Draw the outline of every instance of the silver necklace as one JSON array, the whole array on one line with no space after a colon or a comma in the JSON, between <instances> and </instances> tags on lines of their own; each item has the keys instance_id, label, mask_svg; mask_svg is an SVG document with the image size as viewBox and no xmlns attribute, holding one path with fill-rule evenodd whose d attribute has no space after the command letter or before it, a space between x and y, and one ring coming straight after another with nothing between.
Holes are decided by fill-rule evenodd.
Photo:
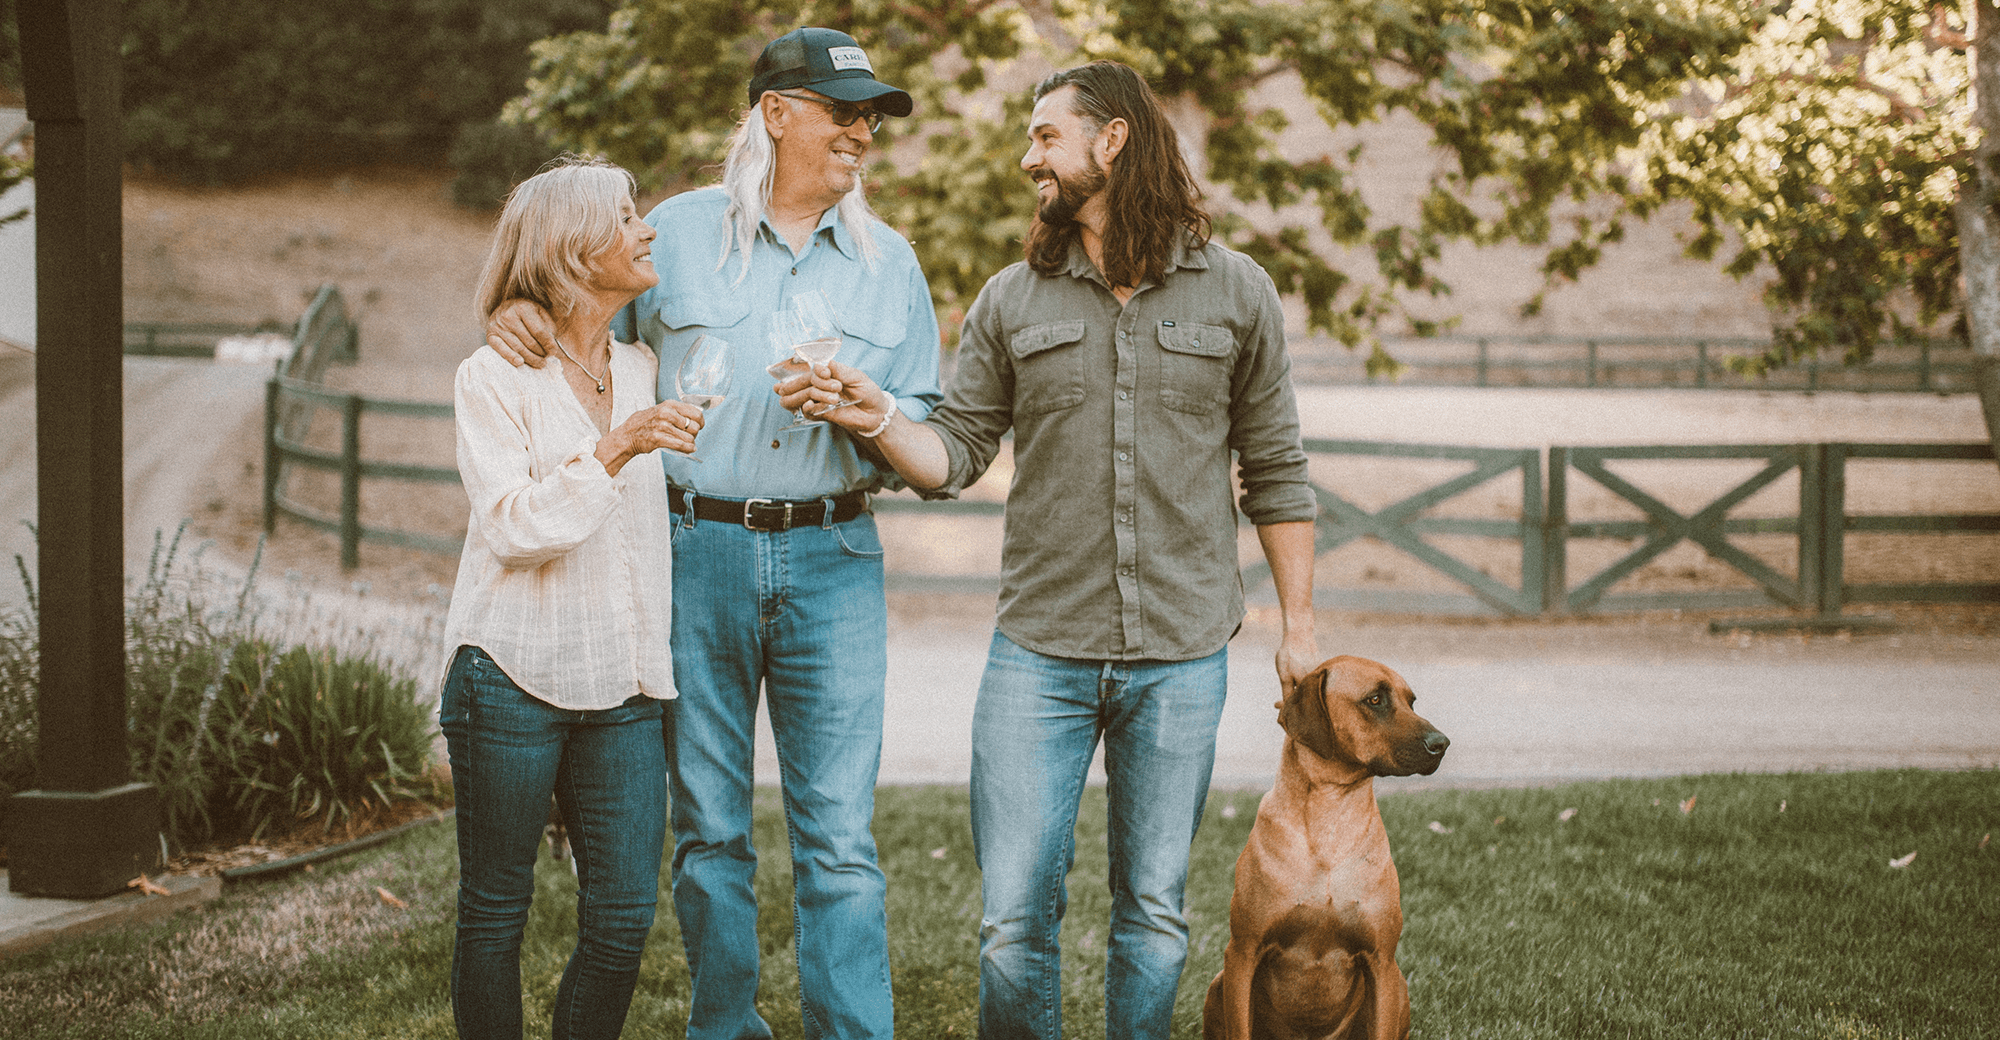
<instances>
[{"instance_id":1,"label":"silver necklace","mask_svg":"<svg viewBox=\"0 0 2000 1040\"><path fill-rule=\"evenodd\" d=\"M571 354L557 337L556 344L563 355L567 358L596 383L596 393L602 394L606 392L606 385L603 378L595 375ZM605 375L609 375L608 363Z\"/></svg>"}]
</instances>

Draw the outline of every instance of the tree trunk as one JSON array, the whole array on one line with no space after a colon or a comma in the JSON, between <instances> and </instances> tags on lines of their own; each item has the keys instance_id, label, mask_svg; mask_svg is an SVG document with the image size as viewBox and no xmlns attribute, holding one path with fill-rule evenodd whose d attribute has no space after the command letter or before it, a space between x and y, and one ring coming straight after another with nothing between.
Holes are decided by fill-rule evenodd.
<instances>
[{"instance_id":1,"label":"tree trunk","mask_svg":"<svg viewBox=\"0 0 2000 1040\"><path fill-rule=\"evenodd\" d=\"M1963 186L1956 208L1967 324L1974 355L1975 376L1983 414L1996 457L2000 461L2000 209L1995 208L2000 199L2000 0L1974 0L1973 48L1969 57L1973 65L1974 125L1980 133L1973 183Z\"/></svg>"}]
</instances>

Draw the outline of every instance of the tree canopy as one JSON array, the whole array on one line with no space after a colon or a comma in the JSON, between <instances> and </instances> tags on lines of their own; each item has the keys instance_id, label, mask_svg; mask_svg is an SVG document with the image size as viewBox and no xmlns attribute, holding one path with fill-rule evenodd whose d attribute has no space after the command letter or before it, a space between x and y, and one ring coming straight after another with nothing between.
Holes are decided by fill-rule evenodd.
<instances>
[{"instance_id":1,"label":"tree canopy","mask_svg":"<svg viewBox=\"0 0 2000 1040\"><path fill-rule=\"evenodd\" d=\"M698 182L717 162L724 138L741 109L750 65L763 42L800 23L840 26L866 45L881 77L912 91L918 116L882 136L918 136L920 158L876 166L875 207L916 245L942 311L962 309L990 275L1017 257L1034 198L1016 164L1024 146L1025 90L992 90L1022 66L1045 69L1106 57L1134 65L1180 113L1196 115L1206 180L1233 198L1218 223L1223 240L1259 259L1283 291L1303 299L1311 327L1354 346L1388 323L1430 333L1438 325L1409 304L1449 291L1436 274L1442 243L1519 241L1546 247L1544 273L1552 283L1573 277L1624 231L1619 215L1582 205L1599 197L1638 198L1630 157L1656 118L1696 83L1726 78L1753 25L1733 4L1696 2L1433 0L1253 2L1249 0L945 0L939 3L633 0L600 32L576 33L538 43L527 90L508 113L566 147L606 154L657 186ZM1380 212L1356 185L1357 149L1288 156L1278 145L1288 120L1255 89L1278 75L1294 77L1327 126L1342 127L1407 114L1429 128L1446 158L1415 213ZM1372 366L1391 364L1377 349Z\"/></svg>"},{"instance_id":2,"label":"tree canopy","mask_svg":"<svg viewBox=\"0 0 2000 1040\"><path fill-rule=\"evenodd\" d=\"M1942 320L1964 338L1956 204L1976 181L1965 13L1946 5L1905 0L1794 0L1763 13L1726 78L1693 85L1694 113L1654 125L1640 147L1651 198L1692 200L1700 230L1689 251L1706 258L1731 245L1725 268L1739 275L1768 272L1767 301L1781 317L1770 362L1781 363L1830 346L1843 349L1850 361L1865 360L1884 337L1907 338L1934 331Z\"/></svg>"},{"instance_id":3,"label":"tree canopy","mask_svg":"<svg viewBox=\"0 0 2000 1040\"><path fill-rule=\"evenodd\" d=\"M525 165L490 127L504 101L518 92L527 68L529 43L553 34L604 24L612 0L319 0L313 3L247 4L236 0L123 0L122 93L126 154L139 167L180 180L231 183L270 172L347 167L394 161L435 163L459 149L467 166L507 166L499 175L531 173L537 158ZM463 200L491 206L511 181L460 186ZM546 144L531 140L530 151L545 158Z\"/></svg>"},{"instance_id":4,"label":"tree canopy","mask_svg":"<svg viewBox=\"0 0 2000 1040\"><path fill-rule=\"evenodd\" d=\"M1219 237L1262 262L1282 291L1303 301L1310 327L1354 347L1385 331L1438 332L1444 244L1518 242L1538 248L1545 290L1577 278L1637 220L1679 201L1693 208L1688 251L1762 283L1773 315L1772 365L1831 347L1862 361L1884 340L1942 331L1974 342L1991 425L2000 433L2000 89L2000 13L2000 0L798 0L563 0L341 0L250 11L228 0L125 0L127 137L134 159L184 176L229 178L294 163L337 163L405 139L436 151L456 131L459 165L495 175L464 198L484 202L554 147L602 153L634 170L649 187L687 186L712 177L761 44L800 23L838 26L862 40L882 76L916 96L917 117L889 122L872 176L875 208L916 244L947 327L990 275L1017 257L1034 198L1018 168L1029 85L1039 71L1104 57L1134 65L1169 102L1207 181L1220 192ZM1359 145L1300 149L1267 83L1295 84L1330 143L1347 127L1398 119L1427 134L1439 160L1413 207L1370 198L1356 175ZM521 137L481 122L523 76L522 43L538 36L524 89L506 108ZM19 62L0 36L0 80ZM1375 346L1370 370L1394 368Z\"/></svg>"}]
</instances>

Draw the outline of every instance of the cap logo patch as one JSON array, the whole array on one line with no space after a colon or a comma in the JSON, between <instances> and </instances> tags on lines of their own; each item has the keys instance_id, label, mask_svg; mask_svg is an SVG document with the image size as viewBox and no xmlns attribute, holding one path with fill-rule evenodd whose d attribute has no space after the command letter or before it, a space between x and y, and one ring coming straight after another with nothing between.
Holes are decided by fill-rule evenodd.
<instances>
[{"instance_id":1,"label":"cap logo patch","mask_svg":"<svg viewBox=\"0 0 2000 1040\"><path fill-rule=\"evenodd\" d=\"M842 46L832 46L827 48L826 53L829 61L835 71L842 71L860 69L873 74L873 68L862 49L858 47Z\"/></svg>"}]
</instances>

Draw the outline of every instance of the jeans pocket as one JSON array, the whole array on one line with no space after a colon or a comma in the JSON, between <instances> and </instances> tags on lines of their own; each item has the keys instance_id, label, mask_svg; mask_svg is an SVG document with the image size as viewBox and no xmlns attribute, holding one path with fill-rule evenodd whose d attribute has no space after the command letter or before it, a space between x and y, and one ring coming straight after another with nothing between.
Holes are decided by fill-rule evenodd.
<instances>
[{"instance_id":1,"label":"jeans pocket","mask_svg":"<svg viewBox=\"0 0 2000 1040\"><path fill-rule=\"evenodd\" d=\"M449 731L455 727L464 727L471 718L471 686L474 665L484 654L471 645L461 645L455 651L440 691L439 702L439 721L442 730Z\"/></svg>"},{"instance_id":2,"label":"jeans pocket","mask_svg":"<svg viewBox=\"0 0 2000 1040\"><path fill-rule=\"evenodd\" d=\"M851 521L836 525L832 529L844 553L851 558L869 560L879 560L883 558L885 551L881 543L878 530L871 514L864 514Z\"/></svg>"}]
</instances>

